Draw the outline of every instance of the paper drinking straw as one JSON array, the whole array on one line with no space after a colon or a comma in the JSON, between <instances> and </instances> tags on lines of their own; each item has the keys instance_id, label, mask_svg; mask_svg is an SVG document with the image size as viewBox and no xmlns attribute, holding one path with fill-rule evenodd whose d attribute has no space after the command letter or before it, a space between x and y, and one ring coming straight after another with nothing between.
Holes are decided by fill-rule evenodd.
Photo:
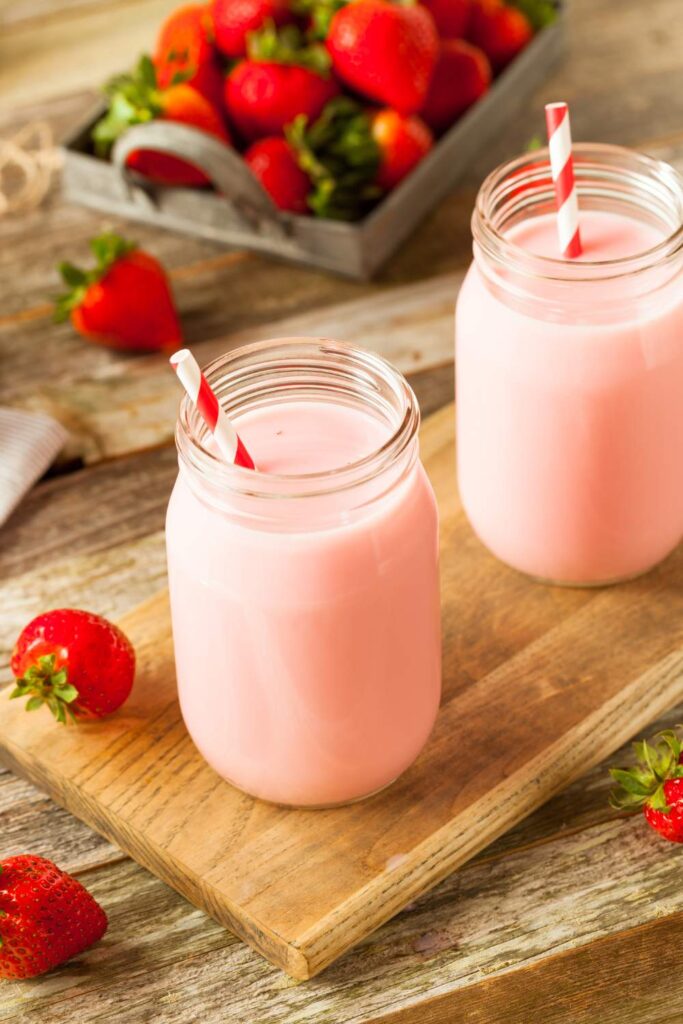
<instances>
[{"instance_id":1,"label":"paper drinking straw","mask_svg":"<svg viewBox=\"0 0 683 1024\"><path fill-rule=\"evenodd\" d=\"M194 357L189 350L183 349L174 353L169 360L185 390L212 434L221 454L227 462L251 469L255 469L254 462L245 448L229 418L223 409Z\"/></svg>"},{"instance_id":2,"label":"paper drinking straw","mask_svg":"<svg viewBox=\"0 0 683 1024\"><path fill-rule=\"evenodd\" d=\"M545 108L551 170L556 195L558 236L561 254L568 258L575 258L582 254L579 225L577 192L574 179L574 171L568 105L563 102L546 104Z\"/></svg>"}]
</instances>

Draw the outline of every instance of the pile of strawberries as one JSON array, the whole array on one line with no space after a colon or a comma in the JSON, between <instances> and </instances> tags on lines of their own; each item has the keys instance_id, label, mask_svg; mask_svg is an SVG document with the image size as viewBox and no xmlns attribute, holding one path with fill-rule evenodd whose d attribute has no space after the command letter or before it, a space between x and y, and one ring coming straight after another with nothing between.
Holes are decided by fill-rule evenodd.
<instances>
[{"instance_id":1,"label":"pile of strawberries","mask_svg":"<svg viewBox=\"0 0 683 1024\"><path fill-rule=\"evenodd\" d=\"M347 220L357 219L413 170L441 135L489 88L492 78L526 46L535 31L554 16L551 0L213 0L208 4L192 4L176 10L162 26L153 57L142 57L134 73L117 77L108 84L109 110L92 132L96 151L106 157L117 137L129 127L155 118L180 122L202 130L241 151L247 164L280 210ZM159 184L182 186L208 185L204 172L184 161L164 153L142 150L130 154L129 166Z\"/></svg>"}]
</instances>

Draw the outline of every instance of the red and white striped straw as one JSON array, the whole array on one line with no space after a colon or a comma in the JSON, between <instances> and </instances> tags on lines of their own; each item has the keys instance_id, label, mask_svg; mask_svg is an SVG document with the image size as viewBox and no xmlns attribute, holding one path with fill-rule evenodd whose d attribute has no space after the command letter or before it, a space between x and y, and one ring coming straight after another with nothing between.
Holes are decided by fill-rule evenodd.
<instances>
[{"instance_id":1,"label":"red and white striped straw","mask_svg":"<svg viewBox=\"0 0 683 1024\"><path fill-rule=\"evenodd\" d=\"M245 448L234 427L215 395L192 353L185 348L174 353L170 358L170 362L185 390L212 434L221 453L227 462L251 469L255 469L254 462Z\"/></svg>"},{"instance_id":2,"label":"red and white striped straw","mask_svg":"<svg viewBox=\"0 0 683 1024\"><path fill-rule=\"evenodd\" d=\"M545 108L552 178L555 188L557 207L557 223L560 249L563 256L574 259L582 254L582 247L580 238L577 190L575 185L569 113L567 104L563 102L546 104Z\"/></svg>"}]
</instances>

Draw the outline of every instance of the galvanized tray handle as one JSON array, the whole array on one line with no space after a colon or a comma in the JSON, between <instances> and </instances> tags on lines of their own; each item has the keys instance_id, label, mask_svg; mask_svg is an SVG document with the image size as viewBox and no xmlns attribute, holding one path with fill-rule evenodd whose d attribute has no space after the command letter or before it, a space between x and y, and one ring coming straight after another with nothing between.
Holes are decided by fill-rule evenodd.
<instances>
[{"instance_id":1,"label":"galvanized tray handle","mask_svg":"<svg viewBox=\"0 0 683 1024\"><path fill-rule=\"evenodd\" d=\"M287 234L287 222L236 151L205 132L174 122L153 121L146 124L132 126L115 143L112 153L112 161L127 182L142 185L149 191L150 182L126 168L126 160L133 151L141 149L153 150L184 159L203 171L218 191L228 199L239 218L251 229L264 233L280 235Z\"/></svg>"}]
</instances>

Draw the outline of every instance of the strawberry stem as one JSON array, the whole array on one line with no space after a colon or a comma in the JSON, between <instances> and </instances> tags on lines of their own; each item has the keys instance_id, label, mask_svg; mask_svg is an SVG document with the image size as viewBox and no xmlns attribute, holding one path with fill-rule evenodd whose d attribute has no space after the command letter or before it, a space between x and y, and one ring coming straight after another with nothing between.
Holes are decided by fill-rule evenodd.
<instances>
[{"instance_id":1,"label":"strawberry stem","mask_svg":"<svg viewBox=\"0 0 683 1024\"><path fill-rule=\"evenodd\" d=\"M306 115L299 115L285 130L286 138L296 153L299 164L312 181L313 189L308 198L309 205L316 215L339 220L354 220L362 217L372 203L381 194L375 180L380 158L379 148L372 135L369 116L358 103L348 97L338 97L328 103L320 117L310 127Z\"/></svg>"},{"instance_id":2,"label":"strawberry stem","mask_svg":"<svg viewBox=\"0 0 683 1024\"><path fill-rule=\"evenodd\" d=\"M680 762L682 749L681 739L674 730L666 730L656 735L651 744L644 740L633 743L637 764L629 769L610 768L610 774L616 784L610 795L610 803L616 810L633 809L645 805L668 814L669 809L664 792L664 783L670 779L683 778L683 766Z\"/></svg>"},{"instance_id":3,"label":"strawberry stem","mask_svg":"<svg viewBox=\"0 0 683 1024\"><path fill-rule=\"evenodd\" d=\"M296 14L309 19L309 26L307 33L308 39L321 41L326 39L329 33L331 22L338 10L347 5L348 0L294 0L293 10Z\"/></svg>"},{"instance_id":4,"label":"strawberry stem","mask_svg":"<svg viewBox=\"0 0 683 1024\"><path fill-rule=\"evenodd\" d=\"M103 118L95 124L92 134L96 154L103 158L107 157L114 143L123 132L133 125L149 122L163 113L162 92L158 87L156 70L149 55L142 55L133 72L113 77L104 87L104 92L109 98L109 107Z\"/></svg>"},{"instance_id":5,"label":"strawberry stem","mask_svg":"<svg viewBox=\"0 0 683 1024\"><path fill-rule=\"evenodd\" d=\"M28 668L23 677L16 680L15 688L9 695L10 699L28 697L25 710L34 711L46 704L58 722L65 724L68 716L75 720L76 716L70 706L78 697L78 691L68 680L68 673L65 667L57 669L55 654L40 656L36 663Z\"/></svg>"},{"instance_id":6,"label":"strawberry stem","mask_svg":"<svg viewBox=\"0 0 683 1024\"><path fill-rule=\"evenodd\" d=\"M331 58L326 48L318 42L308 43L298 26L288 25L278 29L270 18L261 29L247 33L247 51L249 59L255 61L295 65L307 68L324 77L329 77Z\"/></svg>"}]
</instances>

